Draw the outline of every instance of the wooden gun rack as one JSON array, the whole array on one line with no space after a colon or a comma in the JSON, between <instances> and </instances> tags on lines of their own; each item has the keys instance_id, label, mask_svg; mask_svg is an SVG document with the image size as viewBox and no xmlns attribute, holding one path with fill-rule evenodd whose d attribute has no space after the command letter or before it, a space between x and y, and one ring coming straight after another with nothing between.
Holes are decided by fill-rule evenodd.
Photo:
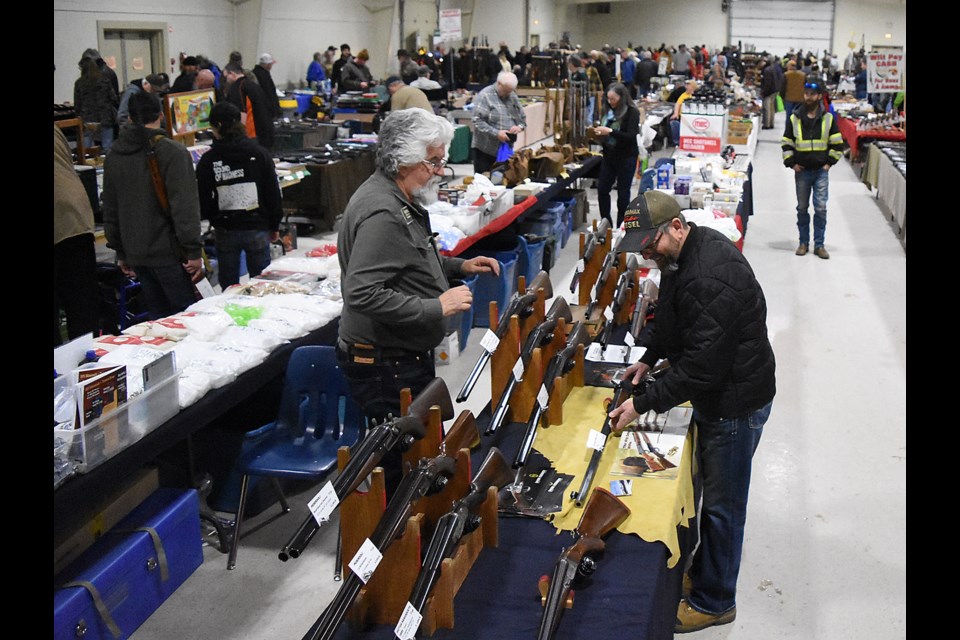
<instances>
[{"instance_id":1,"label":"wooden gun rack","mask_svg":"<svg viewBox=\"0 0 960 640\"><path fill-rule=\"evenodd\" d=\"M405 474L423 457L434 457L443 451L456 459L456 472L441 492L418 500L401 536L391 544L373 576L361 590L346 617L353 628L361 630L372 624L395 625L401 616L421 566L420 551L429 541L439 517L448 511L453 502L467 495L472 477L469 448L480 442L474 416L470 411L462 411L444 439L439 406L430 408L429 421L425 436L403 455ZM482 547L498 545L497 492L492 487L479 511L482 521L478 529L464 536L453 557L443 561L441 576L427 604L421 628L429 637L438 628L453 628L453 599L468 574ZM372 533L385 511L387 504L383 470L378 467L372 472L369 491L356 491L343 500L340 507L341 522L342 574L350 571L348 564L364 542ZM350 459L349 446L338 449L338 467L341 472ZM407 414L411 399L409 390L405 388L401 394L401 415ZM445 442L465 445L456 451L445 451Z\"/></svg>"},{"instance_id":2,"label":"wooden gun rack","mask_svg":"<svg viewBox=\"0 0 960 640\"><path fill-rule=\"evenodd\" d=\"M584 264L584 270L581 275L578 284L578 303L582 306L588 305L591 300L591 292L599 276L602 265L611 247L613 230L607 229L607 234L602 246L598 246L590 260ZM579 241L579 255L582 260L585 251L586 235L581 231ZM597 221L593 220L593 230L596 234Z\"/></svg>"}]
</instances>

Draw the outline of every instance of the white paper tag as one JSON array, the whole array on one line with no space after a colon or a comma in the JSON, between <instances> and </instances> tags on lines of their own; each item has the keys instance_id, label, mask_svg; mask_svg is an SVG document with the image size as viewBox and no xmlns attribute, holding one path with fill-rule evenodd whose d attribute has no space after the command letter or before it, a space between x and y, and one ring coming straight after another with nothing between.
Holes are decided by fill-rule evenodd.
<instances>
[{"instance_id":1,"label":"white paper tag","mask_svg":"<svg viewBox=\"0 0 960 640\"><path fill-rule=\"evenodd\" d=\"M603 347L600 343L592 343L588 348L587 352L585 355L585 360L591 361L598 362L602 360Z\"/></svg>"},{"instance_id":2,"label":"white paper tag","mask_svg":"<svg viewBox=\"0 0 960 640\"><path fill-rule=\"evenodd\" d=\"M540 391L538 392L537 399L540 405L542 410L546 410L548 405L549 398L549 394L545 386L546 385L541 385Z\"/></svg>"},{"instance_id":3,"label":"white paper tag","mask_svg":"<svg viewBox=\"0 0 960 640\"><path fill-rule=\"evenodd\" d=\"M585 263L583 259L582 258L577 262L576 267L576 271L577 273L581 273L584 271L585 267Z\"/></svg>"},{"instance_id":4,"label":"white paper tag","mask_svg":"<svg viewBox=\"0 0 960 640\"><path fill-rule=\"evenodd\" d=\"M422 616L410 602L407 602L400 619L397 624L394 630L396 637L400 640L410 640L414 638L422 620Z\"/></svg>"},{"instance_id":5,"label":"white paper tag","mask_svg":"<svg viewBox=\"0 0 960 640\"><path fill-rule=\"evenodd\" d=\"M646 351L646 347L638 346L633 346L630 351L629 362L634 363L640 360L640 358L644 355Z\"/></svg>"},{"instance_id":6,"label":"white paper tag","mask_svg":"<svg viewBox=\"0 0 960 640\"><path fill-rule=\"evenodd\" d=\"M594 429L590 429L587 441L587 447L598 451L602 451L605 445L606 440L606 436L600 432Z\"/></svg>"},{"instance_id":7,"label":"white paper tag","mask_svg":"<svg viewBox=\"0 0 960 640\"><path fill-rule=\"evenodd\" d=\"M383 555L371 540L367 538L348 565L351 570L366 584L370 579L383 557Z\"/></svg>"},{"instance_id":8,"label":"white paper tag","mask_svg":"<svg viewBox=\"0 0 960 640\"><path fill-rule=\"evenodd\" d=\"M633 347L634 347L636 343L634 337L630 331L627 331L626 335L625 336L625 342L628 346Z\"/></svg>"},{"instance_id":9,"label":"white paper tag","mask_svg":"<svg viewBox=\"0 0 960 640\"><path fill-rule=\"evenodd\" d=\"M512 370L515 379L519 382L523 380L524 366L521 358L518 359Z\"/></svg>"},{"instance_id":10,"label":"white paper tag","mask_svg":"<svg viewBox=\"0 0 960 640\"><path fill-rule=\"evenodd\" d=\"M331 481L328 481L314 497L308 502L308 507L318 524L322 525L329 520L330 515L339 504L339 499L334 489Z\"/></svg>"},{"instance_id":11,"label":"white paper tag","mask_svg":"<svg viewBox=\"0 0 960 640\"><path fill-rule=\"evenodd\" d=\"M199 280L195 285L197 291L201 294L202 298L207 298L216 295L216 294L212 286L205 276Z\"/></svg>"},{"instance_id":12,"label":"white paper tag","mask_svg":"<svg viewBox=\"0 0 960 640\"><path fill-rule=\"evenodd\" d=\"M603 316L606 320L612 320L614 316L613 310L612 309L612 305L609 305L604 309Z\"/></svg>"},{"instance_id":13,"label":"white paper tag","mask_svg":"<svg viewBox=\"0 0 960 640\"><path fill-rule=\"evenodd\" d=\"M496 350L499 344L500 340L492 330L488 329L482 338L480 342L481 347L491 354Z\"/></svg>"},{"instance_id":14,"label":"white paper tag","mask_svg":"<svg viewBox=\"0 0 960 640\"><path fill-rule=\"evenodd\" d=\"M604 353L604 362L624 362L628 352L627 346L619 345L608 345Z\"/></svg>"}]
</instances>

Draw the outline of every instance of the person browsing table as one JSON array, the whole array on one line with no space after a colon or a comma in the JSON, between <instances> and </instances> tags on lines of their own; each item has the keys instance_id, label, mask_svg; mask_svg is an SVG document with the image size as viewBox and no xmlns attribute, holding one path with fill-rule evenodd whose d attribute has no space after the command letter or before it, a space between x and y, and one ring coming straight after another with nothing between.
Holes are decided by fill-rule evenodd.
<instances>
[{"instance_id":1,"label":"person browsing table","mask_svg":"<svg viewBox=\"0 0 960 640\"><path fill-rule=\"evenodd\" d=\"M475 108L473 117L474 131L472 145L474 152L474 173L485 173L495 164L500 143L507 142L514 143L516 135L526 128L525 113L515 92L518 82L517 76L511 72L501 72L498 76L495 84L487 86L478 93L474 101Z\"/></svg>"}]
</instances>

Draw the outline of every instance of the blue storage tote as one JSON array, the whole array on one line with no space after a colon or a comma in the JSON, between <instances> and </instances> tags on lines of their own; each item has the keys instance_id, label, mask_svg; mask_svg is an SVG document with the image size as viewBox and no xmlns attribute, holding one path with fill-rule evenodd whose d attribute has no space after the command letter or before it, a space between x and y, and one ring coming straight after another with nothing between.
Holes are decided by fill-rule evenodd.
<instances>
[{"instance_id":1,"label":"blue storage tote","mask_svg":"<svg viewBox=\"0 0 960 640\"><path fill-rule=\"evenodd\" d=\"M196 490L159 488L54 579L54 640L73 640L78 637L122 640L129 637L193 572L203 561L198 495ZM91 584L96 593L97 603L89 589L77 583Z\"/></svg>"},{"instance_id":2,"label":"blue storage tote","mask_svg":"<svg viewBox=\"0 0 960 640\"><path fill-rule=\"evenodd\" d=\"M518 225L518 231L522 234L541 236L550 235L555 227L558 219L562 217L564 206L560 203L551 202L538 211L528 213Z\"/></svg>"},{"instance_id":3,"label":"blue storage tote","mask_svg":"<svg viewBox=\"0 0 960 640\"><path fill-rule=\"evenodd\" d=\"M458 331L459 346L461 353L466 347L473 323L475 312L475 304L465 311L461 312L460 321ZM479 275L475 274L463 280L463 284L469 288L476 301L476 288Z\"/></svg>"},{"instance_id":4,"label":"blue storage tote","mask_svg":"<svg viewBox=\"0 0 960 640\"><path fill-rule=\"evenodd\" d=\"M525 276L527 283L531 282L537 275L541 269L543 260L543 254L546 241L546 237L540 237L538 240L530 241L523 235L518 235L518 251L519 255L517 273L518 279L521 275Z\"/></svg>"},{"instance_id":5,"label":"blue storage tote","mask_svg":"<svg viewBox=\"0 0 960 640\"><path fill-rule=\"evenodd\" d=\"M495 252L492 257L496 258L500 263L500 277L490 273L477 274L477 282L473 302L474 315L473 320L473 327L489 327L489 304L491 300L496 300L498 305L498 312L502 313L516 289L518 255L516 250L505 252Z\"/></svg>"}]
</instances>

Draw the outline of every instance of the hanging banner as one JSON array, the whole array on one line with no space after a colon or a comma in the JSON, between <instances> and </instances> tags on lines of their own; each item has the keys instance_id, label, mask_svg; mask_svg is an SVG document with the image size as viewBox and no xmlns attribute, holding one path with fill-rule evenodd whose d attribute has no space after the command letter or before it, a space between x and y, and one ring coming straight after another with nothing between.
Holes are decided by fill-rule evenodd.
<instances>
[{"instance_id":1,"label":"hanging banner","mask_svg":"<svg viewBox=\"0 0 960 640\"><path fill-rule=\"evenodd\" d=\"M901 52L886 52L870 52L867 56L867 93L894 93L904 90L903 73L905 65L905 54Z\"/></svg>"},{"instance_id":2,"label":"hanging banner","mask_svg":"<svg viewBox=\"0 0 960 640\"><path fill-rule=\"evenodd\" d=\"M439 24L441 40L447 42L463 38L461 23L461 9L445 9L440 11Z\"/></svg>"}]
</instances>

